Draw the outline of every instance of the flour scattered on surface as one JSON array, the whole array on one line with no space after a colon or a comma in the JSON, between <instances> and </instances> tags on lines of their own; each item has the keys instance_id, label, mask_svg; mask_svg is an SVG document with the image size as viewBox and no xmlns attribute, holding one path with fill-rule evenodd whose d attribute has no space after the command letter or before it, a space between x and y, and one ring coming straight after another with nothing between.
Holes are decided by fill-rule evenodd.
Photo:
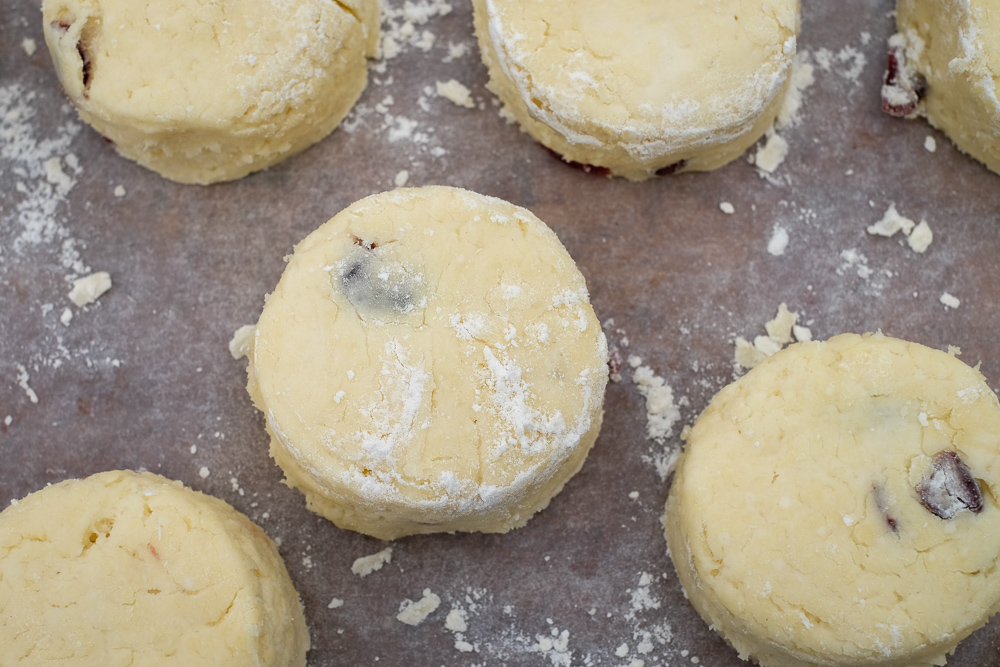
<instances>
[{"instance_id":1,"label":"flour scattered on surface","mask_svg":"<svg viewBox=\"0 0 1000 667\"><path fill-rule=\"evenodd\" d=\"M471 109L474 108L475 104L471 96L471 90L453 78L446 82L436 81L436 89L437 95L446 99L459 106Z\"/></svg>"},{"instance_id":2,"label":"flour scattered on surface","mask_svg":"<svg viewBox=\"0 0 1000 667\"><path fill-rule=\"evenodd\" d=\"M408 599L403 601L400 605L399 613L396 616L397 620L408 625L415 626L421 623L438 608L441 602L440 597L429 590L424 588L421 600L413 601Z\"/></svg>"},{"instance_id":3,"label":"flour scattered on surface","mask_svg":"<svg viewBox=\"0 0 1000 667\"><path fill-rule=\"evenodd\" d=\"M646 437L657 445L644 460L653 464L661 479L666 479L674 467L679 451L677 447L662 447L673 432L673 426L680 417L679 409L674 400L673 390L662 377L656 375L650 367L643 364L642 358L632 354L628 359L628 364L633 370L632 380L645 400L646 412Z\"/></svg>"},{"instance_id":4,"label":"flour scattered on surface","mask_svg":"<svg viewBox=\"0 0 1000 667\"><path fill-rule=\"evenodd\" d=\"M17 376L17 383L24 391L28 397L31 403L36 404L39 402L37 394L29 385L30 376L26 368L23 364L15 364L18 371Z\"/></svg>"},{"instance_id":5,"label":"flour scattered on surface","mask_svg":"<svg viewBox=\"0 0 1000 667\"><path fill-rule=\"evenodd\" d=\"M839 76L853 83L859 83L859 78L867 63L866 58L862 52L851 45L847 45L835 53L828 49L822 48L813 52L813 57L820 68L825 72L834 72Z\"/></svg>"},{"instance_id":6,"label":"flour scattered on surface","mask_svg":"<svg viewBox=\"0 0 1000 667\"><path fill-rule=\"evenodd\" d=\"M112 282L109 273L105 272L96 272L74 280L72 289L67 296L77 307L82 307L93 303L112 287Z\"/></svg>"},{"instance_id":7,"label":"flour scattered on surface","mask_svg":"<svg viewBox=\"0 0 1000 667\"><path fill-rule=\"evenodd\" d=\"M813 65L809 62L811 54L807 51L799 51L794 58L790 75L791 83L775 122L778 129L783 129L796 125L800 122L800 112L804 102L804 91L810 87L815 81Z\"/></svg>"},{"instance_id":8,"label":"flour scattered on surface","mask_svg":"<svg viewBox=\"0 0 1000 667\"><path fill-rule=\"evenodd\" d=\"M354 574L363 577L381 569L384 565L391 562L393 549L392 547L388 547L376 553L362 557L357 558L353 563L351 569Z\"/></svg>"},{"instance_id":9,"label":"flour scattered on surface","mask_svg":"<svg viewBox=\"0 0 1000 667\"><path fill-rule=\"evenodd\" d=\"M26 55L31 56L35 53L37 49L37 45L34 39L30 38L23 38L21 45Z\"/></svg>"}]
</instances>

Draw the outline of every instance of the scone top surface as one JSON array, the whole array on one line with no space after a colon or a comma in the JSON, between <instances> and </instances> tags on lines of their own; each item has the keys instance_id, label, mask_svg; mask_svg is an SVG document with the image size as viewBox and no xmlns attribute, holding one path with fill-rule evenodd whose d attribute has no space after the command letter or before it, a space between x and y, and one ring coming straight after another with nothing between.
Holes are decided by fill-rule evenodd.
<instances>
[{"instance_id":1,"label":"scone top surface","mask_svg":"<svg viewBox=\"0 0 1000 667\"><path fill-rule=\"evenodd\" d=\"M304 666L309 640L300 603L276 548L258 526L223 502L151 473L112 471L47 487L6 508L0 516L0 665L57 663L88 666L147 665L175 665L187 667Z\"/></svg>"},{"instance_id":2,"label":"scone top surface","mask_svg":"<svg viewBox=\"0 0 1000 667\"><path fill-rule=\"evenodd\" d=\"M385 538L419 532L458 530L505 531L524 524L577 471L598 433L607 374L605 339L591 307L584 279L552 231L527 211L502 201L455 188L430 187L378 194L350 206L299 244L259 321L251 356L249 390L268 420L273 454L292 484L304 490L312 508L342 526Z\"/></svg>"},{"instance_id":3,"label":"scone top surface","mask_svg":"<svg viewBox=\"0 0 1000 667\"><path fill-rule=\"evenodd\" d=\"M982 162L994 172L1000 173L1000 29L1000 0L899 0L897 7L897 27L905 42L907 60L926 78L927 88L922 110L932 124L945 132L959 148Z\"/></svg>"},{"instance_id":4,"label":"scone top surface","mask_svg":"<svg viewBox=\"0 0 1000 667\"><path fill-rule=\"evenodd\" d=\"M351 0L339 3L323 0L222 0L172 0L146 3L127 0L43 0L44 32L60 81L84 120L115 143L120 153L176 181L205 183L236 178L267 166L329 134L360 94L366 82L365 55L373 56L378 33L378 0Z\"/></svg>"},{"instance_id":5,"label":"scone top surface","mask_svg":"<svg viewBox=\"0 0 1000 667\"><path fill-rule=\"evenodd\" d=\"M794 55L798 22L798 0L780 0L768 3L715 0L706 3L678 0L521 2L517 0L476 0L477 8L487 25L477 24L482 39L486 31L493 48L486 55L488 65L492 58L526 104L526 112L557 132L565 142L551 147L580 162L589 148L621 148L643 167L662 166L657 160L682 148L694 154L744 135L778 96L785 82ZM613 154L606 157L613 172L636 178L635 166L626 168ZM714 169L715 155L694 166ZM514 91L499 90L501 98L508 102Z\"/></svg>"},{"instance_id":6,"label":"scone top surface","mask_svg":"<svg viewBox=\"0 0 1000 667\"><path fill-rule=\"evenodd\" d=\"M1000 608L1000 509L1000 405L980 374L944 352L878 335L860 336L845 334L825 342L795 345L763 363L719 393L694 426L667 504L667 535L676 569L693 604L740 652L766 665L942 665L945 653ZM980 491L981 509L975 510L975 493L961 483L957 459L969 472L968 482Z\"/></svg>"}]
</instances>

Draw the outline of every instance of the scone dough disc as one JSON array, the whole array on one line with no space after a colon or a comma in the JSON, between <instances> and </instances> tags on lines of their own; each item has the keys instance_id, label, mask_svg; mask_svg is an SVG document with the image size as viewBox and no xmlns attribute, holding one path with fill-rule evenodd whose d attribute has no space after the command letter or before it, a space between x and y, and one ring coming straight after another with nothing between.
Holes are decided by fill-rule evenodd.
<instances>
[{"instance_id":1,"label":"scone dough disc","mask_svg":"<svg viewBox=\"0 0 1000 667\"><path fill-rule=\"evenodd\" d=\"M799 25L799 0L721 0L708 3L685 0L575 0L571 2L524 2L517 0L473 0L475 29L490 76L489 86L525 131L568 161L605 168L634 181L676 171L716 169L739 156L771 126L787 90Z\"/></svg>"},{"instance_id":2,"label":"scone dough disc","mask_svg":"<svg viewBox=\"0 0 1000 667\"><path fill-rule=\"evenodd\" d=\"M363 91L367 81L366 56L373 57L379 32L379 0L329 0L210 2L199 0L169 0L147 3L128 0L43 0L44 35L59 79L82 119L113 142L119 153L177 182L204 184L235 179L271 165L322 139L337 126Z\"/></svg>"},{"instance_id":3,"label":"scone dough disc","mask_svg":"<svg viewBox=\"0 0 1000 667\"><path fill-rule=\"evenodd\" d=\"M947 353L884 336L843 334L827 341L793 345L763 362L715 397L693 426L666 505L666 534L675 568L692 604L740 653L766 667L803 665L908 667L943 664L947 653L1000 609L1000 508L1000 405L981 374Z\"/></svg>"},{"instance_id":4,"label":"scone dough disc","mask_svg":"<svg viewBox=\"0 0 1000 667\"><path fill-rule=\"evenodd\" d=\"M931 124L944 132L960 149L983 163L991 170L1000 174L1000 102L998 90L1000 79L1000 0L899 0L897 7L897 34L890 41L904 61L899 65L924 77L926 90L924 98L914 111L926 116Z\"/></svg>"},{"instance_id":5,"label":"scone dough disc","mask_svg":"<svg viewBox=\"0 0 1000 667\"><path fill-rule=\"evenodd\" d=\"M76 667L108 667L122 665L175 665L179 667L304 667L309 643L302 607L279 553L262 530L228 504L151 473L113 471L51 485L9 506L0 515L0 665L72 665Z\"/></svg>"},{"instance_id":6,"label":"scone dough disc","mask_svg":"<svg viewBox=\"0 0 1000 667\"><path fill-rule=\"evenodd\" d=\"M345 209L298 245L259 320L250 354L248 390L267 421L272 455L285 472L288 483L304 491L310 508L342 527L387 539L415 533L450 531L504 532L523 525L552 498L581 466L599 431L608 372L606 341L592 309L584 279L553 232L528 211L502 201L455 188L431 187L398 190L369 197Z\"/></svg>"}]
</instances>

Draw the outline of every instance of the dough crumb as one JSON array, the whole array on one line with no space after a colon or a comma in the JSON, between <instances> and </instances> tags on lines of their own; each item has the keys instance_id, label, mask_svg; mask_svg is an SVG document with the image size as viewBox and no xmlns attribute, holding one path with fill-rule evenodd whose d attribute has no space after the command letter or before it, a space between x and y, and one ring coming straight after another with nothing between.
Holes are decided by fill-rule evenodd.
<instances>
[{"instance_id":1,"label":"dough crumb","mask_svg":"<svg viewBox=\"0 0 1000 667\"><path fill-rule=\"evenodd\" d=\"M408 625L415 626L421 623L432 613L437 609L440 604L440 597L429 590L431 589L424 589L423 596L420 600L414 601L408 599L403 601L400 605L400 610L396 617L400 622Z\"/></svg>"},{"instance_id":2,"label":"dough crumb","mask_svg":"<svg viewBox=\"0 0 1000 667\"><path fill-rule=\"evenodd\" d=\"M471 96L471 90L453 78L447 82L437 81L436 86L437 94L459 106L467 108L474 108L474 102Z\"/></svg>"},{"instance_id":3,"label":"dough crumb","mask_svg":"<svg viewBox=\"0 0 1000 667\"><path fill-rule=\"evenodd\" d=\"M947 308L955 309L959 307L961 302L958 298L948 292L944 292L940 297L939 301Z\"/></svg>"},{"instance_id":4,"label":"dough crumb","mask_svg":"<svg viewBox=\"0 0 1000 667\"><path fill-rule=\"evenodd\" d=\"M789 235L787 229L779 225L776 225L767 246L767 252L773 256L780 256L784 254L789 242Z\"/></svg>"},{"instance_id":5,"label":"dough crumb","mask_svg":"<svg viewBox=\"0 0 1000 667\"><path fill-rule=\"evenodd\" d=\"M115 187L113 192L114 196L121 198L126 195L126 189L120 184Z\"/></svg>"},{"instance_id":6,"label":"dough crumb","mask_svg":"<svg viewBox=\"0 0 1000 667\"><path fill-rule=\"evenodd\" d=\"M767 335L760 335L755 337L752 343L742 337L737 337L734 342L734 363L738 369L750 369L765 359L781 350L783 346L794 341L807 342L812 340L811 330L804 326L797 325L799 313L788 310L786 303L780 303L776 316L764 324Z\"/></svg>"},{"instance_id":7,"label":"dough crumb","mask_svg":"<svg viewBox=\"0 0 1000 667\"><path fill-rule=\"evenodd\" d=\"M39 402L37 394L28 384L30 377L25 366L21 364L16 364L18 371L18 377L17 375L18 384L28 397L31 403L36 404Z\"/></svg>"},{"instance_id":8,"label":"dough crumb","mask_svg":"<svg viewBox=\"0 0 1000 667\"><path fill-rule=\"evenodd\" d=\"M899 214L896 208L895 204L890 204L882 218L877 222L867 228L869 234L887 237L891 237L901 230L905 235L909 235L915 226L914 221Z\"/></svg>"},{"instance_id":9,"label":"dough crumb","mask_svg":"<svg viewBox=\"0 0 1000 667\"><path fill-rule=\"evenodd\" d=\"M719 205L720 210L725 214L730 215L735 212L735 207L729 202L721 202Z\"/></svg>"},{"instance_id":10,"label":"dough crumb","mask_svg":"<svg viewBox=\"0 0 1000 667\"><path fill-rule=\"evenodd\" d=\"M249 348L256 330L256 325L248 324L240 327L234 332L228 344L229 351L233 359L237 360L247 356L249 351Z\"/></svg>"},{"instance_id":11,"label":"dough crumb","mask_svg":"<svg viewBox=\"0 0 1000 667\"><path fill-rule=\"evenodd\" d=\"M68 297L74 304L80 307L93 303L113 286L108 272L97 272L75 280L71 291L69 292Z\"/></svg>"},{"instance_id":12,"label":"dough crumb","mask_svg":"<svg viewBox=\"0 0 1000 667\"><path fill-rule=\"evenodd\" d=\"M203 479L207 479L210 475L210 471L208 467L204 466L202 466L199 471L199 476Z\"/></svg>"},{"instance_id":13,"label":"dough crumb","mask_svg":"<svg viewBox=\"0 0 1000 667\"><path fill-rule=\"evenodd\" d=\"M60 317L60 320L63 325L68 327L73 317L72 311L69 307L65 307Z\"/></svg>"},{"instance_id":14,"label":"dough crumb","mask_svg":"<svg viewBox=\"0 0 1000 667\"><path fill-rule=\"evenodd\" d=\"M445 623L445 627L452 632L467 632L467 613L463 610L459 608L453 608L447 615Z\"/></svg>"},{"instance_id":15,"label":"dough crumb","mask_svg":"<svg viewBox=\"0 0 1000 667\"><path fill-rule=\"evenodd\" d=\"M409 179L409 174L408 170L401 170L395 175L394 180L394 185L398 188L404 187L407 183Z\"/></svg>"},{"instance_id":16,"label":"dough crumb","mask_svg":"<svg viewBox=\"0 0 1000 667\"><path fill-rule=\"evenodd\" d=\"M929 247L933 239L933 233L926 220L922 220L914 229L907 239L909 245L911 249L918 253L924 253Z\"/></svg>"},{"instance_id":17,"label":"dough crumb","mask_svg":"<svg viewBox=\"0 0 1000 667\"><path fill-rule=\"evenodd\" d=\"M344 606L344 600L337 598L333 598L331 602L327 606L327 608L332 609L339 608Z\"/></svg>"},{"instance_id":18,"label":"dough crumb","mask_svg":"<svg viewBox=\"0 0 1000 667\"><path fill-rule=\"evenodd\" d=\"M24 51L26 55L31 56L35 53L37 49L37 45L34 39L30 38L23 39L21 44Z\"/></svg>"},{"instance_id":19,"label":"dough crumb","mask_svg":"<svg viewBox=\"0 0 1000 667\"><path fill-rule=\"evenodd\" d=\"M381 551L370 555L357 558L352 565L351 569L354 574L364 577L374 572L379 570L386 564L391 562L393 547L387 547Z\"/></svg>"},{"instance_id":20,"label":"dough crumb","mask_svg":"<svg viewBox=\"0 0 1000 667\"><path fill-rule=\"evenodd\" d=\"M797 124L799 120L799 112L803 103L803 92L815 82L814 69L813 65L808 62L810 55L808 51L801 51L796 54L792 65L790 86L776 120L776 126L781 129Z\"/></svg>"},{"instance_id":21,"label":"dough crumb","mask_svg":"<svg viewBox=\"0 0 1000 667\"><path fill-rule=\"evenodd\" d=\"M766 134L766 140L764 144L758 148L754 158L754 164L761 170L769 174L774 172L783 162L787 156L789 150L789 146L786 140L775 132L772 127Z\"/></svg>"},{"instance_id":22,"label":"dough crumb","mask_svg":"<svg viewBox=\"0 0 1000 667\"><path fill-rule=\"evenodd\" d=\"M928 135L924 141L924 149L933 154L936 150L936 139L932 136Z\"/></svg>"}]
</instances>

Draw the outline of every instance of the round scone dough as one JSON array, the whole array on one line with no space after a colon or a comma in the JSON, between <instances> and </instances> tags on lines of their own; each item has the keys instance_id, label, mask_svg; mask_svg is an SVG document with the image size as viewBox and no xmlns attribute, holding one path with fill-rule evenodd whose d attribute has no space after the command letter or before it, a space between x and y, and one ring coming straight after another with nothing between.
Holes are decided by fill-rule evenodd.
<instances>
[{"instance_id":1,"label":"round scone dough","mask_svg":"<svg viewBox=\"0 0 1000 667\"><path fill-rule=\"evenodd\" d=\"M584 279L553 232L529 212L506 202L456 188L431 187L399 190L368 197L342 211L299 244L259 320L250 352L248 392L266 417L273 457L285 472L287 482L304 492L309 508L342 527L384 539L442 531L504 532L525 525L579 469L599 433L607 374L607 343L592 309Z\"/></svg>"},{"instance_id":2,"label":"round scone dough","mask_svg":"<svg viewBox=\"0 0 1000 667\"><path fill-rule=\"evenodd\" d=\"M301 604L276 547L258 526L226 503L149 472L111 471L46 487L0 512L0 665L63 665L105 667L132 665L176 665L180 667L303 667L310 642Z\"/></svg>"},{"instance_id":3,"label":"round scone dough","mask_svg":"<svg viewBox=\"0 0 1000 667\"><path fill-rule=\"evenodd\" d=\"M997 85L1000 80L1000 0L899 0L897 7L897 34L890 39L890 67L883 90L883 109L895 115L909 117L923 114L932 125L945 133L959 149L985 164L992 171L1000 174L1000 102Z\"/></svg>"},{"instance_id":4,"label":"round scone dough","mask_svg":"<svg viewBox=\"0 0 1000 667\"><path fill-rule=\"evenodd\" d=\"M716 169L739 156L772 125L788 88L799 26L799 0L714 0L708 3L685 0L582 0L551 2L525 2L518 0L473 0L475 29L490 78L488 85L526 132L568 161L607 168L612 174L634 180L680 171Z\"/></svg>"},{"instance_id":5,"label":"round scone dough","mask_svg":"<svg viewBox=\"0 0 1000 667\"><path fill-rule=\"evenodd\" d=\"M213 2L206 0L167 0L147 3L128 0L43 0L44 35L59 79L83 120L113 142L119 153L177 182L205 184L239 178L273 164L322 139L339 124L363 91L367 81L366 58L374 55L379 29L379 0L252 0Z\"/></svg>"},{"instance_id":6,"label":"round scone dough","mask_svg":"<svg viewBox=\"0 0 1000 667\"><path fill-rule=\"evenodd\" d=\"M884 336L844 334L826 341L793 345L767 359L718 394L693 426L666 505L666 536L680 581L697 612L741 654L767 667L800 665L909 667L944 664L947 653L1000 609L1000 509L1000 405L981 374L947 353Z\"/></svg>"}]
</instances>

